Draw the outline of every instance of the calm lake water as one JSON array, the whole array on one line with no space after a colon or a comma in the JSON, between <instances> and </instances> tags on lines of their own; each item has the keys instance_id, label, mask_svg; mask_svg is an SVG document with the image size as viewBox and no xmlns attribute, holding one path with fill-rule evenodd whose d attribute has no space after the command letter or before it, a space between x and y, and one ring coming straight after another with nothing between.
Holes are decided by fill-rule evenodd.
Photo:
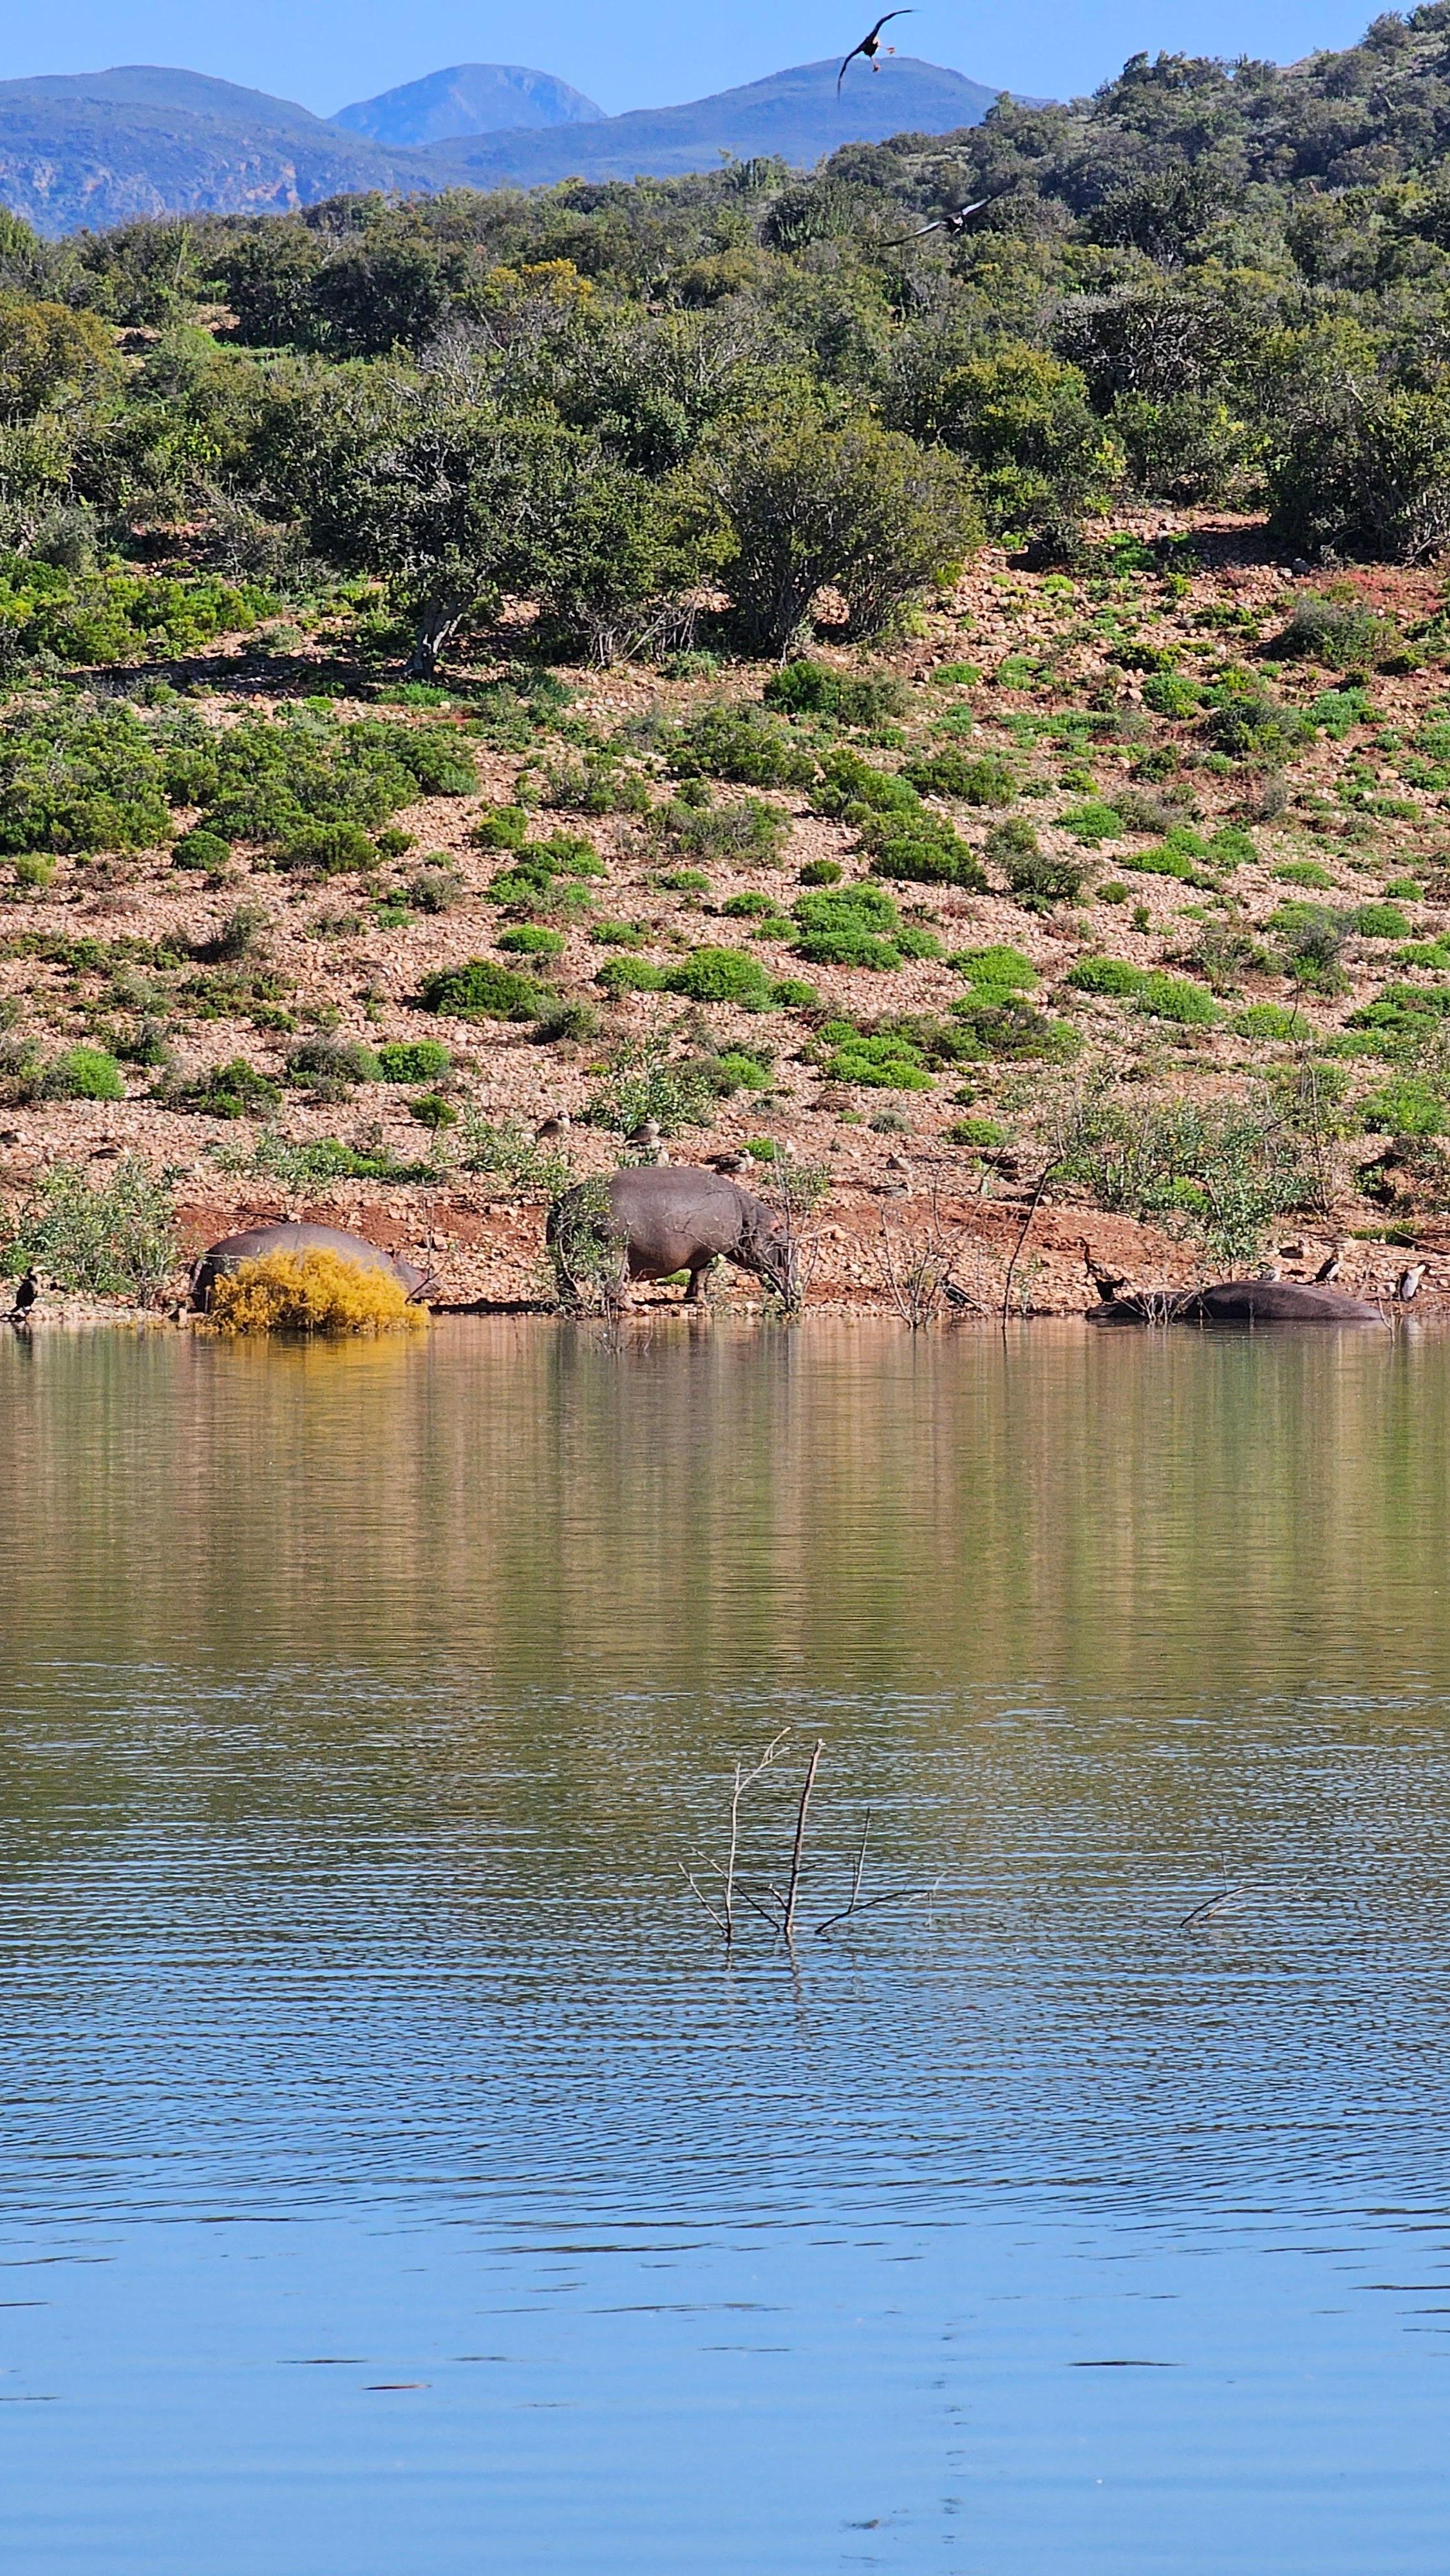
<instances>
[{"instance_id":1,"label":"calm lake water","mask_svg":"<svg viewBox=\"0 0 1450 2576\"><path fill-rule=\"evenodd\" d=\"M295 1351L110 1334L0 1341L0 2556L25 2576L821 2576L842 2568L985 2576L1441 2576L1450 2558L1450 1734L1450 1342L1426 1334L1096 1335L1071 1325L911 1339L886 1324L776 1331L670 1321L604 1339L539 1323L442 1323L424 1346ZM745 1885L780 1884L806 1752L823 1735L794 1962L749 1912L732 1961L678 1875L680 1858L721 1851L730 1767L788 1724L798 1733L745 1809ZM935 1886L828 1935L870 1806L865 1896ZM1240 1896L1184 1932L1225 1872Z\"/></svg>"}]
</instances>

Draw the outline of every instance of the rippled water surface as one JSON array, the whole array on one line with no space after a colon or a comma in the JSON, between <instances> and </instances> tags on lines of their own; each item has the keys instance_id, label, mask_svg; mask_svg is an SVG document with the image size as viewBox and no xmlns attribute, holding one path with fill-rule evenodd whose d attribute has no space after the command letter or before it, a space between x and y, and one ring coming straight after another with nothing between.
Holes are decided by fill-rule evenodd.
<instances>
[{"instance_id":1,"label":"rippled water surface","mask_svg":"<svg viewBox=\"0 0 1450 2576\"><path fill-rule=\"evenodd\" d=\"M981 2576L1444 2576L1450 2338L1450 1600L1446 1584L1450 1342L1411 1335L1095 1336L1073 1325L912 1340L884 1325L774 1333L670 1321L605 1342L542 1324L444 1323L425 1345L289 1352L113 1334L0 1344L0 2554L22 2576L808 2576L864 2568ZM796 1730L744 1809L744 1890L783 1883L805 1753L823 1736L793 1959L749 1910L730 1962L678 1864L721 1851L731 1766ZM817 1935L845 1899L869 1806L864 1897L932 1890Z\"/></svg>"}]
</instances>

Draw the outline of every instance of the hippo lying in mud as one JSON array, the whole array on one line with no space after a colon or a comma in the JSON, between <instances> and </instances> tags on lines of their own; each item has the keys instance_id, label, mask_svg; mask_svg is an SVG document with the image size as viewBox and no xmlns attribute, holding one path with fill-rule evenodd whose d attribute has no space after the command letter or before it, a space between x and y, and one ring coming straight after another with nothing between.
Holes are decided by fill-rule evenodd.
<instances>
[{"instance_id":1,"label":"hippo lying in mud","mask_svg":"<svg viewBox=\"0 0 1450 2576\"><path fill-rule=\"evenodd\" d=\"M660 1279L688 1269L690 1303L703 1301L705 1279L715 1259L722 1256L759 1277L789 1303L797 1294L797 1260L789 1231L778 1214L733 1181L712 1170L691 1166L618 1170L607 1183L609 1215L605 1225L610 1242L618 1246L621 1272L634 1279ZM566 1191L549 1212L546 1238L564 1275L574 1275L570 1240L586 1237L591 1230L588 1184Z\"/></svg>"},{"instance_id":2,"label":"hippo lying in mud","mask_svg":"<svg viewBox=\"0 0 1450 2576\"><path fill-rule=\"evenodd\" d=\"M278 1221L264 1222L213 1244L196 1263L191 1278L191 1301L195 1311L207 1312L214 1282L221 1273L234 1271L243 1263L276 1254L303 1254L316 1251L327 1252L365 1268L379 1268L392 1274L407 1291L410 1302L419 1298L431 1282L405 1260L350 1232L315 1223Z\"/></svg>"},{"instance_id":3,"label":"hippo lying in mud","mask_svg":"<svg viewBox=\"0 0 1450 2576\"><path fill-rule=\"evenodd\" d=\"M1318 1283L1253 1278L1185 1291L1129 1291L1108 1297L1087 1319L1102 1324L1188 1323L1201 1325L1340 1324L1381 1324L1385 1319L1377 1306Z\"/></svg>"}]
</instances>

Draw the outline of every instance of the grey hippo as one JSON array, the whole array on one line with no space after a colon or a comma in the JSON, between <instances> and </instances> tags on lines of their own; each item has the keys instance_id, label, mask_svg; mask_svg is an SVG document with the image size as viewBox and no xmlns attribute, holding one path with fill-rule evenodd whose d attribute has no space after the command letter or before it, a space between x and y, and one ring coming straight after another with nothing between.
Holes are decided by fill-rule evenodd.
<instances>
[{"instance_id":1,"label":"grey hippo","mask_svg":"<svg viewBox=\"0 0 1450 2576\"><path fill-rule=\"evenodd\" d=\"M383 1269L398 1279L412 1302L421 1297L431 1280L405 1260L353 1233L317 1223L278 1220L264 1221L212 1244L196 1263L191 1276L191 1301L194 1309L204 1313L209 1307L212 1288L218 1275L238 1269L243 1263L276 1254L303 1254L313 1251L330 1252L361 1267Z\"/></svg>"},{"instance_id":2,"label":"grey hippo","mask_svg":"<svg viewBox=\"0 0 1450 2576\"><path fill-rule=\"evenodd\" d=\"M1107 1296L1087 1320L1106 1325L1157 1323L1257 1326L1287 1324L1383 1325L1385 1318L1378 1306L1318 1283L1254 1278L1183 1291L1126 1292Z\"/></svg>"},{"instance_id":3,"label":"grey hippo","mask_svg":"<svg viewBox=\"0 0 1450 2576\"><path fill-rule=\"evenodd\" d=\"M688 1269L690 1303L703 1301L705 1279L715 1259L722 1257L759 1277L789 1303L796 1299L798 1275L796 1251L787 1225L777 1212L721 1173L694 1165L619 1169L607 1182L610 1239L618 1244L622 1268L631 1279L662 1279ZM570 1226L588 1227L588 1186L578 1185L561 1196L548 1213L547 1241L567 1270Z\"/></svg>"}]
</instances>

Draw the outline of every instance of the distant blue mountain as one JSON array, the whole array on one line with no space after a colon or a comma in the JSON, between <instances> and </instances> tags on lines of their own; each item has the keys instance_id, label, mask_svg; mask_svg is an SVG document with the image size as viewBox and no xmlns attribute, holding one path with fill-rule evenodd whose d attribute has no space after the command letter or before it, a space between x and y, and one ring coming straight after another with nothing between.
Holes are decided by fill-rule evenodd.
<instances>
[{"instance_id":1,"label":"distant blue mountain","mask_svg":"<svg viewBox=\"0 0 1450 2576\"><path fill-rule=\"evenodd\" d=\"M605 111L577 90L549 74L516 66L477 64L452 67L338 111L330 123L385 144L415 147L508 129L551 128L602 119Z\"/></svg>"},{"instance_id":2,"label":"distant blue mountain","mask_svg":"<svg viewBox=\"0 0 1450 2576\"><path fill-rule=\"evenodd\" d=\"M574 176L598 180L714 169L723 158L777 157L807 168L847 142L883 140L899 132L943 134L980 122L997 94L955 72L908 58L892 58L878 75L853 62L837 97L838 60L796 67L752 84L676 107L603 118L581 94L544 75L502 66L459 67L324 120L297 104L181 69L145 65L0 83L0 200L48 236L178 212L278 213L343 193L428 194L447 187L537 186ZM411 143L400 140L401 127L463 112L492 116L495 104L515 120L510 127ZM493 83L533 84L506 96ZM542 122L551 101L558 121Z\"/></svg>"}]
</instances>

